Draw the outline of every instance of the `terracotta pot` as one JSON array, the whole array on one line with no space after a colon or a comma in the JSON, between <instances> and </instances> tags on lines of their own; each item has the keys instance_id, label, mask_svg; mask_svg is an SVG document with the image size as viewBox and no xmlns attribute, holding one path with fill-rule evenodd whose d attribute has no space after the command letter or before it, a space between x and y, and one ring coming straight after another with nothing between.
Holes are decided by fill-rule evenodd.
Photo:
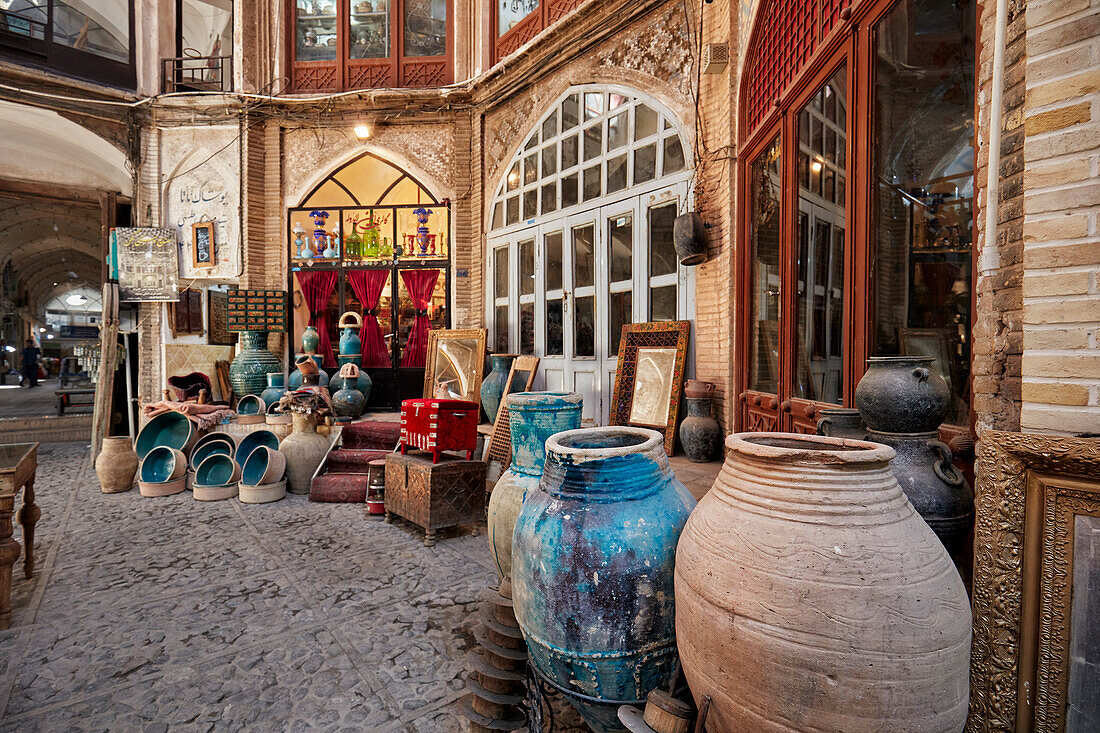
<instances>
[{"instance_id":1,"label":"terracotta pot","mask_svg":"<svg viewBox=\"0 0 1100 733\"><path fill-rule=\"evenodd\" d=\"M330 448L330 438L319 434L315 417L293 413L293 432L282 441L279 447L286 459L286 473L289 492L296 494L308 494L313 475Z\"/></svg>"},{"instance_id":2,"label":"terracotta pot","mask_svg":"<svg viewBox=\"0 0 1100 733\"><path fill-rule=\"evenodd\" d=\"M882 730L942 732L962 730L967 717L971 614L964 586L942 545L906 499L889 465L895 450L875 443L794 434L744 433L728 437L726 462L711 491L698 504L681 535L676 558L676 638L685 676L698 703L705 694L711 696L708 731L831 732Z\"/></svg>"},{"instance_id":3,"label":"terracotta pot","mask_svg":"<svg viewBox=\"0 0 1100 733\"><path fill-rule=\"evenodd\" d=\"M284 498L286 494L286 481L282 480L275 483L264 485L251 486L241 483L238 487L238 498L240 502L250 504L256 504L273 502Z\"/></svg>"},{"instance_id":4,"label":"terracotta pot","mask_svg":"<svg viewBox=\"0 0 1100 733\"><path fill-rule=\"evenodd\" d=\"M545 443L550 436L561 431L580 428L582 397L579 393L540 392L509 394L506 399L509 410L513 462L496 483L489 498L487 514L487 531L490 541L490 551L502 579L510 578L512 535L516 519L527 494L537 489L545 461Z\"/></svg>"},{"instance_id":5,"label":"terracotta pot","mask_svg":"<svg viewBox=\"0 0 1100 733\"><path fill-rule=\"evenodd\" d=\"M103 493L119 493L128 491L132 488L138 465L138 459L131 441L128 437L107 437L103 439L101 451L95 461L95 468Z\"/></svg>"},{"instance_id":6,"label":"terracotta pot","mask_svg":"<svg viewBox=\"0 0 1100 733\"><path fill-rule=\"evenodd\" d=\"M683 394L686 399L712 399L715 391L715 384L700 380L686 380L684 383Z\"/></svg>"},{"instance_id":7,"label":"terracotta pot","mask_svg":"<svg viewBox=\"0 0 1100 733\"><path fill-rule=\"evenodd\" d=\"M676 655L674 632L673 567L677 540L695 500L673 474L665 452L663 434L634 427L609 427L564 431L546 440L546 461L539 490L527 495L513 531L512 576L514 610L533 663L541 675L555 682L596 733L623 730L616 716L618 701L641 701L653 689L666 689L673 678ZM570 692L603 700L597 704Z\"/></svg>"}]
</instances>

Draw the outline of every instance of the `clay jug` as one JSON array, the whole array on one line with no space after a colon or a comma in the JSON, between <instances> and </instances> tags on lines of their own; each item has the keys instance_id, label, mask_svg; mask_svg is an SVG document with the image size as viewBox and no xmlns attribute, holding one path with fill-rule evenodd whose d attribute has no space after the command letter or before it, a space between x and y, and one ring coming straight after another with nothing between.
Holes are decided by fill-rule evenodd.
<instances>
[{"instance_id":1,"label":"clay jug","mask_svg":"<svg viewBox=\"0 0 1100 733\"><path fill-rule=\"evenodd\" d=\"M292 417L293 425L293 432L281 441L279 448L286 457L286 471L289 492L297 494L309 494L312 476L329 450L330 444L329 438L318 434L315 416L294 413Z\"/></svg>"},{"instance_id":2,"label":"clay jug","mask_svg":"<svg viewBox=\"0 0 1100 733\"><path fill-rule=\"evenodd\" d=\"M536 670L560 690L596 733L623 730L616 713L618 701L642 701L652 689L667 689L673 678L676 656L674 632L673 571L677 539L695 501L670 470L662 433L641 428L608 427L565 431L552 436L546 441L546 460L539 488L525 499L513 532L512 573L514 611ZM602 699L602 705L577 695Z\"/></svg>"},{"instance_id":3,"label":"clay jug","mask_svg":"<svg viewBox=\"0 0 1100 733\"><path fill-rule=\"evenodd\" d=\"M127 491L132 488L138 465L138 458L129 437L104 437L101 450L95 461L95 469L101 485L102 493L119 493Z\"/></svg>"},{"instance_id":4,"label":"clay jug","mask_svg":"<svg viewBox=\"0 0 1100 733\"><path fill-rule=\"evenodd\" d=\"M679 436L686 455L690 461L705 463L711 460L721 443L722 433L721 427L712 414L712 403L715 386L711 383L697 380L688 380L685 384L684 392L686 405L686 415L679 427Z\"/></svg>"},{"instance_id":5,"label":"clay jug","mask_svg":"<svg viewBox=\"0 0 1100 733\"><path fill-rule=\"evenodd\" d=\"M490 541L490 551L502 580L510 578L512 534L516 520L526 495L537 489L545 461L545 442L553 433L580 428L582 396L577 393L545 392L511 393L506 399L510 414L512 462L508 470L503 473L493 488L488 504L487 531Z\"/></svg>"},{"instance_id":6,"label":"clay jug","mask_svg":"<svg viewBox=\"0 0 1100 733\"><path fill-rule=\"evenodd\" d=\"M726 462L711 491L698 503L681 536L676 557L676 638L685 676L698 703L705 694L712 698L707 726L708 731L814 732L819 733L882 730L937 733L962 731L967 716L971 613L963 583L942 545L909 503L889 466L895 450L881 444L824 437L775 433L741 433L726 439Z\"/></svg>"},{"instance_id":7,"label":"clay jug","mask_svg":"<svg viewBox=\"0 0 1100 733\"><path fill-rule=\"evenodd\" d=\"M933 370L934 357L899 356L895 357L874 357L867 360L867 370L857 385L854 396L856 405L868 428L887 432L902 433L934 431L939 427L950 406L950 389L943 378Z\"/></svg>"},{"instance_id":8,"label":"clay jug","mask_svg":"<svg viewBox=\"0 0 1100 733\"><path fill-rule=\"evenodd\" d=\"M360 356L362 348L360 339L357 332L362 326L362 317L354 311L347 311L341 317L338 324L342 330L339 342L339 355L344 356Z\"/></svg>"}]
</instances>

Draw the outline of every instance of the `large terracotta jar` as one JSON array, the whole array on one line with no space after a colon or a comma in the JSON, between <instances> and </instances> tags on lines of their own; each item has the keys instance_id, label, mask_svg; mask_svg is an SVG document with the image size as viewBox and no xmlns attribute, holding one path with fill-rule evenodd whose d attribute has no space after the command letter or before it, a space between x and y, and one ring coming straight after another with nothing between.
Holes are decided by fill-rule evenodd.
<instances>
[{"instance_id":1,"label":"large terracotta jar","mask_svg":"<svg viewBox=\"0 0 1100 733\"><path fill-rule=\"evenodd\" d=\"M537 489L543 470L545 459L545 443L552 434L581 427L582 396L577 393L545 392L511 393L506 399L510 414L512 462L508 470L503 473L493 488L488 505L487 528L492 556L502 579L509 579L511 568L512 535L516 519L527 494Z\"/></svg>"},{"instance_id":2,"label":"large terracotta jar","mask_svg":"<svg viewBox=\"0 0 1100 733\"><path fill-rule=\"evenodd\" d=\"M132 488L138 465L138 459L132 443L129 437L107 437L103 439L101 450L95 461L95 469L101 485L102 493L119 493L127 491Z\"/></svg>"},{"instance_id":3,"label":"large terracotta jar","mask_svg":"<svg viewBox=\"0 0 1100 733\"><path fill-rule=\"evenodd\" d=\"M707 729L713 733L732 731L847 733L854 731L961 732L967 716L971 613L963 583L941 544L906 499L889 465L895 450L885 445L837 438L771 433L744 433L728 437L726 462L711 491L699 502L681 536L676 559L676 637L684 671L696 700L712 697Z\"/></svg>"},{"instance_id":4,"label":"large terracotta jar","mask_svg":"<svg viewBox=\"0 0 1100 733\"><path fill-rule=\"evenodd\" d=\"M286 472L289 492L296 494L309 494L312 476L329 450L330 441L328 437L318 434L316 419L312 416L292 413L293 429L292 433L283 439L279 447L286 459Z\"/></svg>"},{"instance_id":5,"label":"large terracotta jar","mask_svg":"<svg viewBox=\"0 0 1100 733\"><path fill-rule=\"evenodd\" d=\"M514 611L538 674L564 693L596 733L623 730L615 711L624 702L639 704L653 688L667 689L673 678L676 655L674 627L673 568L677 540L695 501L670 470L662 434L641 428L611 427L564 431L546 441L546 461L539 489L525 499L513 532L512 573ZM584 699L577 694L602 700L603 704Z\"/></svg>"}]
</instances>

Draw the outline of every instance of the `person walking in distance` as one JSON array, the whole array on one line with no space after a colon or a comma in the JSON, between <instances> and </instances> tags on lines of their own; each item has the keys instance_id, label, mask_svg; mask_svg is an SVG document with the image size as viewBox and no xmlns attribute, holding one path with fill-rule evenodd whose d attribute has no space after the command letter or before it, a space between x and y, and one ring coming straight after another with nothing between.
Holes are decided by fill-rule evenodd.
<instances>
[{"instance_id":1,"label":"person walking in distance","mask_svg":"<svg viewBox=\"0 0 1100 733\"><path fill-rule=\"evenodd\" d=\"M28 388L38 387L38 363L41 353L33 339L27 339L26 346L22 351L22 369L24 377L24 382Z\"/></svg>"}]
</instances>

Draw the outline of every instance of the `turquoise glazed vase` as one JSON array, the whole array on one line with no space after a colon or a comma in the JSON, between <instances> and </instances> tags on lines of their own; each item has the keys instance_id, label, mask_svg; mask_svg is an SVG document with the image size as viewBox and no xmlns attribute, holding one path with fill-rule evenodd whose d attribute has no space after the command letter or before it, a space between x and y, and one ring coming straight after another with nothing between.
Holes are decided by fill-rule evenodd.
<instances>
[{"instance_id":1,"label":"turquoise glazed vase","mask_svg":"<svg viewBox=\"0 0 1100 733\"><path fill-rule=\"evenodd\" d=\"M510 368L517 355L513 354L496 354L490 356L491 372L483 379L480 391L481 404L490 422L495 423ZM522 390L522 382L518 387Z\"/></svg>"},{"instance_id":2,"label":"turquoise glazed vase","mask_svg":"<svg viewBox=\"0 0 1100 733\"><path fill-rule=\"evenodd\" d=\"M230 367L229 380L234 393L239 398L248 394L260 394L265 388L267 374L281 368L279 360L267 348L267 331L246 331L241 333L238 353Z\"/></svg>"},{"instance_id":3,"label":"turquoise glazed vase","mask_svg":"<svg viewBox=\"0 0 1100 733\"><path fill-rule=\"evenodd\" d=\"M284 373L278 372L267 373L267 387L260 396L267 407L279 401L286 392Z\"/></svg>"},{"instance_id":4,"label":"turquoise glazed vase","mask_svg":"<svg viewBox=\"0 0 1100 733\"><path fill-rule=\"evenodd\" d=\"M674 605L674 563L677 540L696 501L671 472L661 433L641 428L610 427L564 431L547 439L545 467L538 490L527 495L514 527L512 554L513 607L536 671L566 696L596 733L624 730L616 715L619 704L644 706L648 691L670 687L676 659Z\"/></svg>"},{"instance_id":5,"label":"turquoise glazed vase","mask_svg":"<svg viewBox=\"0 0 1100 733\"><path fill-rule=\"evenodd\" d=\"M510 412L512 462L494 486L488 504L488 531L491 553L501 578L511 578L512 535L515 523L526 496L537 489L545 461L545 442L553 434L567 430L574 430L580 427L583 397L577 393L546 392L510 393L505 399Z\"/></svg>"},{"instance_id":6,"label":"turquoise glazed vase","mask_svg":"<svg viewBox=\"0 0 1100 733\"><path fill-rule=\"evenodd\" d=\"M373 381L363 368L358 368L358 376L352 387L362 393L365 402L368 399L373 387ZM338 374L329 380L328 385L331 394L345 388L345 379Z\"/></svg>"},{"instance_id":7,"label":"turquoise glazed vase","mask_svg":"<svg viewBox=\"0 0 1100 733\"><path fill-rule=\"evenodd\" d=\"M310 354L316 354L319 342L319 334L314 326L310 325L305 328L302 338L302 347L303 353Z\"/></svg>"}]
</instances>

